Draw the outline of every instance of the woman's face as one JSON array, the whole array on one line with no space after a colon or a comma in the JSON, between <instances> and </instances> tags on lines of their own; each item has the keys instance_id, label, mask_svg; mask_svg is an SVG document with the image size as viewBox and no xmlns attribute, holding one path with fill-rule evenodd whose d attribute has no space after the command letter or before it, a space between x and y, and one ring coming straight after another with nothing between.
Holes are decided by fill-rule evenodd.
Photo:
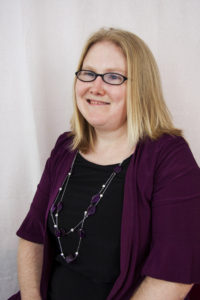
<instances>
[{"instance_id":1,"label":"woman's face","mask_svg":"<svg viewBox=\"0 0 200 300\"><path fill-rule=\"evenodd\" d=\"M83 116L96 130L111 131L126 128L126 119L127 114L126 109L126 81L120 85L111 85L104 82L100 76L98 76L95 81L89 82L83 82L77 79L75 92L76 92L77 105L79 110ZM121 49L110 41L102 41L93 45L88 52L83 62L82 69L93 71L97 73L102 74L109 72L115 72L126 76L126 59Z\"/></svg>"}]
</instances>

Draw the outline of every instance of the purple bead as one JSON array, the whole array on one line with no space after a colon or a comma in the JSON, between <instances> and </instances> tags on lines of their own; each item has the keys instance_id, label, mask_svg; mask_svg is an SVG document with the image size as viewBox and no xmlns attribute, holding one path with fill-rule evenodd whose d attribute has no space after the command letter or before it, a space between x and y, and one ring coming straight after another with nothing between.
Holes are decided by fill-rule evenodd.
<instances>
[{"instance_id":1,"label":"purple bead","mask_svg":"<svg viewBox=\"0 0 200 300\"><path fill-rule=\"evenodd\" d=\"M97 194L93 196L92 195L91 204L96 204L100 199L100 195L99 194Z\"/></svg>"},{"instance_id":2,"label":"purple bead","mask_svg":"<svg viewBox=\"0 0 200 300\"><path fill-rule=\"evenodd\" d=\"M70 253L67 257L66 255L66 262L69 263L70 263L76 259L76 256L71 254Z\"/></svg>"},{"instance_id":3,"label":"purple bead","mask_svg":"<svg viewBox=\"0 0 200 300\"><path fill-rule=\"evenodd\" d=\"M62 210L63 206L62 202L59 202L57 206L57 212L60 212Z\"/></svg>"},{"instance_id":4,"label":"purple bead","mask_svg":"<svg viewBox=\"0 0 200 300\"><path fill-rule=\"evenodd\" d=\"M80 229L79 232L80 237L83 238L85 237L85 233L83 229Z\"/></svg>"},{"instance_id":5,"label":"purple bead","mask_svg":"<svg viewBox=\"0 0 200 300\"><path fill-rule=\"evenodd\" d=\"M56 205L54 203L53 206L51 208L51 212L54 213L56 209Z\"/></svg>"},{"instance_id":6,"label":"purple bead","mask_svg":"<svg viewBox=\"0 0 200 300\"><path fill-rule=\"evenodd\" d=\"M115 167L114 170L115 173L120 173L122 168L121 169L121 165L120 167L119 165Z\"/></svg>"},{"instance_id":7,"label":"purple bead","mask_svg":"<svg viewBox=\"0 0 200 300\"><path fill-rule=\"evenodd\" d=\"M96 209L95 206L90 206L87 211L87 212L89 216L95 214Z\"/></svg>"},{"instance_id":8,"label":"purple bead","mask_svg":"<svg viewBox=\"0 0 200 300\"><path fill-rule=\"evenodd\" d=\"M56 228L55 233L56 237L61 237L61 231L57 229Z\"/></svg>"}]
</instances>

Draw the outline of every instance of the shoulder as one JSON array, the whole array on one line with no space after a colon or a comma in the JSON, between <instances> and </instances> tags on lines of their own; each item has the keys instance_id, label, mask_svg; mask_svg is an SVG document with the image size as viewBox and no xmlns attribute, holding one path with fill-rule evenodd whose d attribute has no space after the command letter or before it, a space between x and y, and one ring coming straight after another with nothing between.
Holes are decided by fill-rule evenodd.
<instances>
[{"instance_id":1,"label":"shoulder","mask_svg":"<svg viewBox=\"0 0 200 300\"><path fill-rule=\"evenodd\" d=\"M189 147L187 142L184 137L180 136L171 135L167 134L163 134L163 135L156 139L155 140L151 139L148 137L145 139L141 141L142 146L145 148L153 149L159 151L163 149L167 149L171 147L175 147L179 145L184 145L188 147Z\"/></svg>"},{"instance_id":2,"label":"shoulder","mask_svg":"<svg viewBox=\"0 0 200 300\"><path fill-rule=\"evenodd\" d=\"M72 135L70 131L66 132L65 132L59 135L56 142L55 147L60 148L70 149L70 147L72 140Z\"/></svg>"},{"instance_id":3,"label":"shoulder","mask_svg":"<svg viewBox=\"0 0 200 300\"><path fill-rule=\"evenodd\" d=\"M52 176L58 177L62 175L71 164L72 161L76 152L77 151L71 150L72 137L73 139L71 132L64 132L58 137L54 147L51 152L49 159L50 173L51 171Z\"/></svg>"},{"instance_id":4,"label":"shoulder","mask_svg":"<svg viewBox=\"0 0 200 300\"><path fill-rule=\"evenodd\" d=\"M71 132L65 132L58 136L55 145L52 150L49 158L51 163L57 163L65 157L66 158L72 155L74 151L71 150L72 136Z\"/></svg>"},{"instance_id":5,"label":"shoulder","mask_svg":"<svg viewBox=\"0 0 200 300\"><path fill-rule=\"evenodd\" d=\"M166 134L165 133L157 142L157 147L156 147L158 155L158 158L164 160L165 158L175 162L175 163L179 163L178 162L182 165L188 164L189 165L197 165L189 145L185 138L181 136L173 136Z\"/></svg>"},{"instance_id":6,"label":"shoulder","mask_svg":"<svg viewBox=\"0 0 200 300\"><path fill-rule=\"evenodd\" d=\"M167 169L172 167L183 168L189 168L194 167L192 168L200 169L199 168L195 160L188 144L184 137L180 136L173 136L168 134L163 134L159 139L154 140L147 138L139 143L138 148L138 159L141 165L146 167L144 168L150 168L154 169L154 171L158 168L162 167Z\"/></svg>"},{"instance_id":7,"label":"shoulder","mask_svg":"<svg viewBox=\"0 0 200 300\"><path fill-rule=\"evenodd\" d=\"M167 134L163 134L162 136L155 140L149 139L151 138L146 138L145 140L141 141L141 149L144 153L146 152L157 158L164 156L168 154L173 154L183 152L187 153L186 152L190 153L191 156L192 154L190 148L187 142L184 137L180 136L176 136Z\"/></svg>"},{"instance_id":8,"label":"shoulder","mask_svg":"<svg viewBox=\"0 0 200 300\"><path fill-rule=\"evenodd\" d=\"M55 144L54 148L52 150L51 156L54 155L59 152L70 152L71 150L72 136L71 132L65 132L58 136L58 137Z\"/></svg>"}]
</instances>

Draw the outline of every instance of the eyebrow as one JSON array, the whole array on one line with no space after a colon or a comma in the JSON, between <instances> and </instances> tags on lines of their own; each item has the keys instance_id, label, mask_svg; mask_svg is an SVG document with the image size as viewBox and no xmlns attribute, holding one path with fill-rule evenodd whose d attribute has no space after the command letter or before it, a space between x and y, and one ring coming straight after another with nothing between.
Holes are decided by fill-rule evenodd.
<instances>
[{"instance_id":1,"label":"eyebrow","mask_svg":"<svg viewBox=\"0 0 200 300\"><path fill-rule=\"evenodd\" d=\"M118 73L122 74L126 74L127 73L123 70L117 67L118 68L109 68L105 69L105 73L113 72L116 73L120 72ZM94 73L98 73L96 69L95 68L88 65L86 65L85 64L84 69L82 65L82 68L83 70L90 70L96 72Z\"/></svg>"}]
</instances>

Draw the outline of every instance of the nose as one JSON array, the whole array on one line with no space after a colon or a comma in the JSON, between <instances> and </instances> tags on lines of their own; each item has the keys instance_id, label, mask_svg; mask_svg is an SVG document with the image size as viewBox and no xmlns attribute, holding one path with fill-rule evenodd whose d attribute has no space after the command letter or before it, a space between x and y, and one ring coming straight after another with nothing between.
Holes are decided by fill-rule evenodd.
<instances>
[{"instance_id":1,"label":"nose","mask_svg":"<svg viewBox=\"0 0 200 300\"><path fill-rule=\"evenodd\" d=\"M104 86L104 82L101 77L102 76L97 76L97 78L93 81L91 83L90 92L93 94L103 94L105 93Z\"/></svg>"}]
</instances>

